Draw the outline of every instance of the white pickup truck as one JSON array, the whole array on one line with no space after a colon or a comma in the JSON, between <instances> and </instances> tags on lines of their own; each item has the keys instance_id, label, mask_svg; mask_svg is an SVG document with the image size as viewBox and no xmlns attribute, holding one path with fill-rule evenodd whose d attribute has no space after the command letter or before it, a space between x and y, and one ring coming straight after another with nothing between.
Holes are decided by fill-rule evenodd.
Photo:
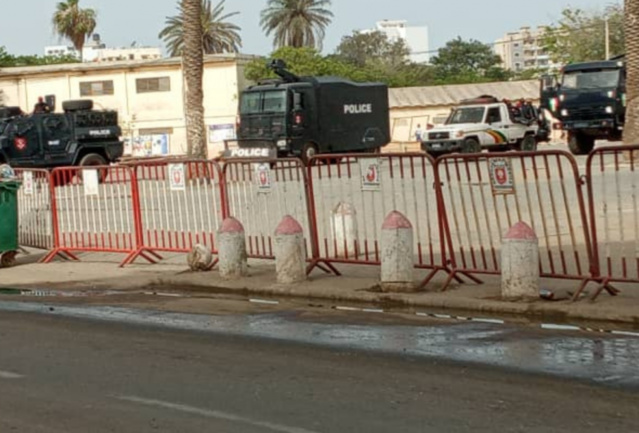
<instances>
[{"instance_id":1,"label":"white pickup truck","mask_svg":"<svg viewBox=\"0 0 639 433\"><path fill-rule=\"evenodd\" d=\"M507 103L499 101L493 98L481 98L471 102L464 103L453 110L444 125L434 127L426 132L422 141L422 150L433 155L439 155L452 152L477 153L485 149L493 151L502 151L514 149L525 151L536 151L539 138L539 127L536 110L531 106L526 107L529 111L525 115L521 113L522 109L515 109Z\"/></svg>"}]
</instances>

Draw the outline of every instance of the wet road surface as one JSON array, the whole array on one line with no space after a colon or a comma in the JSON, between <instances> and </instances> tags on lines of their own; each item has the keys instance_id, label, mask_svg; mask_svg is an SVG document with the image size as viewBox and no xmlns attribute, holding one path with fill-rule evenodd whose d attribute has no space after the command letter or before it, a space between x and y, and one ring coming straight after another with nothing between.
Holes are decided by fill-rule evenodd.
<instances>
[{"instance_id":1,"label":"wet road surface","mask_svg":"<svg viewBox=\"0 0 639 433\"><path fill-rule=\"evenodd\" d=\"M464 323L388 318L372 314L310 314L299 311L281 311L264 314L189 315L105 307L82 307L4 302L0 304L0 432L205 432L495 432L638 431L639 377L636 361L639 350L639 339L632 336L591 334L473 322Z\"/></svg>"}]
</instances>

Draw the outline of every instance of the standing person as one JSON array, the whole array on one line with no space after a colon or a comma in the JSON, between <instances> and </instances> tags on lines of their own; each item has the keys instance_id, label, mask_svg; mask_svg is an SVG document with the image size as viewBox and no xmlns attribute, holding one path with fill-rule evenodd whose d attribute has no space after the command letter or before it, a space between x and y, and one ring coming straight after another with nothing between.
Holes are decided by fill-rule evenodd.
<instances>
[{"instance_id":1,"label":"standing person","mask_svg":"<svg viewBox=\"0 0 639 433\"><path fill-rule=\"evenodd\" d=\"M33 113L36 114L48 113L50 112L50 108L48 104L44 101L43 97L39 97L37 102L39 103L35 104Z\"/></svg>"},{"instance_id":2,"label":"standing person","mask_svg":"<svg viewBox=\"0 0 639 433\"><path fill-rule=\"evenodd\" d=\"M414 134L417 142L421 142L422 140L422 136L423 132L421 126L421 124L418 124Z\"/></svg>"}]
</instances>

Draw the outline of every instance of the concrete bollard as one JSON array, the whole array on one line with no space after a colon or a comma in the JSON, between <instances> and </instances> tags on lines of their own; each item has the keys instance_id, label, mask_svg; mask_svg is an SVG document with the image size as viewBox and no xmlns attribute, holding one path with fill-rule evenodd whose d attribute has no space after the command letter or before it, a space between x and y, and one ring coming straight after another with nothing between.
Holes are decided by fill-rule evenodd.
<instances>
[{"instance_id":1,"label":"concrete bollard","mask_svg":"<svg viewBox=\"0 0 639 433\"><path fill-rule=\"evenodd\" d=\"M357 235L357 215L354 206L345 202L341 202L333 209L331 220L335 242L336 254L336 258L354 258L356 253Z\"/></svg>"},{"instance_id":2,"label":"concrete bollard","mask_svg":"<svg viewBox=\"0 0 639 433\"><path fill-rule=\"evenodd\" d=\"M381 285L382 291L389 292L395 292L414 291L415 287L413 274L414 270L414 259L413 228L411 223L404 215L396 211L392 211L386 218L382 226L381 247L381 257L382 261L381 270Z\"/></svg>"},{"instance_id":3,"label":"concrete bollard","mask_svg":"<svg viewBox=\"0 0 639 433\"><path fill-rule=\"evenodd\" d=\"M306 252L303 229L299 223L291 216L287 215L283 219L275 231L275 254L277 282L281 284L293 284L302 282L307 280L306 267Z\"/></svg>"},{"instance_id":4,"label":"concrete bollard","mask_svg":"<svg viewBox=\"0 0 639 433\"><path fill-rule=\"evenodd\" d=\"M228 279L234 279L244 277L248 275L248 271L246 247L245 233L243 225L236 219L231 217L224 220L218 232L218 256L219 260L218 267L222 277Z\"/></svg>"},{"instance_id":5,"label":"concrete bollard","mask_svg":"<svg viewBox=\"0 0 639 433\"><path fill-rule=\"evenodd\" d=\"M508 299L531 299L539 297L539 283L540 277L539 262L539 246L538 239L532 228L523 222L519 222L508 230L502 241L501 263L502 267L501 287L502 297Z\"/></svg>"}]
</instances>

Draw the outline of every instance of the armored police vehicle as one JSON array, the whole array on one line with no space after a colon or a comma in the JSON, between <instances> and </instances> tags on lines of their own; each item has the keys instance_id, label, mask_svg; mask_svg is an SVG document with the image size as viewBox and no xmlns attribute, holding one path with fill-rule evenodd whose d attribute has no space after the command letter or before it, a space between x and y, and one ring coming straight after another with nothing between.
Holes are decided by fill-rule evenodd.
<instances>
[{"instance_id":1,"label":"armored police vehicle","mask_svg":"<svg viewBox=\"0 0 639 433\"><path fill-rule=\"evenodd\" d=\"M357 83L334 77L299 77L288 71L283 61L275 60L268 65L281 79L262 81L241 93L237 146L236 156L262 155L266 148L272 156L299 156L306 162L315 154L357 152L376 152L390 142L390 130L388 88L384 83Z\"/></svg>"},{"instance_id":2,"label":"armored police vehicle","mask_svg":"<svg viewBox=\"0 0 639 433\"><path fill-rule=\"evenodd\" d=\"M44 168L52 168L60 166L90 166L105 165L116 161L122 156L124 148L116 111L93 111L93 102L89 100L78 100L63 102L63 113L53 113L53 106L50 113L43 113L26 115L17 107L0 108L0 163L8 163L15 167Z\"/></svg>"},{"instance_id":3,"label":"armored police vehicle","mask_svg":"<svg viewBox=\"0 0 639 433\"><path fill-rule=\"evenodd\" d=\"M568 144L572 153L578 155L587 154L594 149L596 139L615 141L621 140L625 121L626 93L626 71L623 56L613 60L572 64L564 67L560 79L548 76L542 78L541 94L542 106L550 110L561 123L563 129L567 132Z\"/></svg>"}]
</instances>

